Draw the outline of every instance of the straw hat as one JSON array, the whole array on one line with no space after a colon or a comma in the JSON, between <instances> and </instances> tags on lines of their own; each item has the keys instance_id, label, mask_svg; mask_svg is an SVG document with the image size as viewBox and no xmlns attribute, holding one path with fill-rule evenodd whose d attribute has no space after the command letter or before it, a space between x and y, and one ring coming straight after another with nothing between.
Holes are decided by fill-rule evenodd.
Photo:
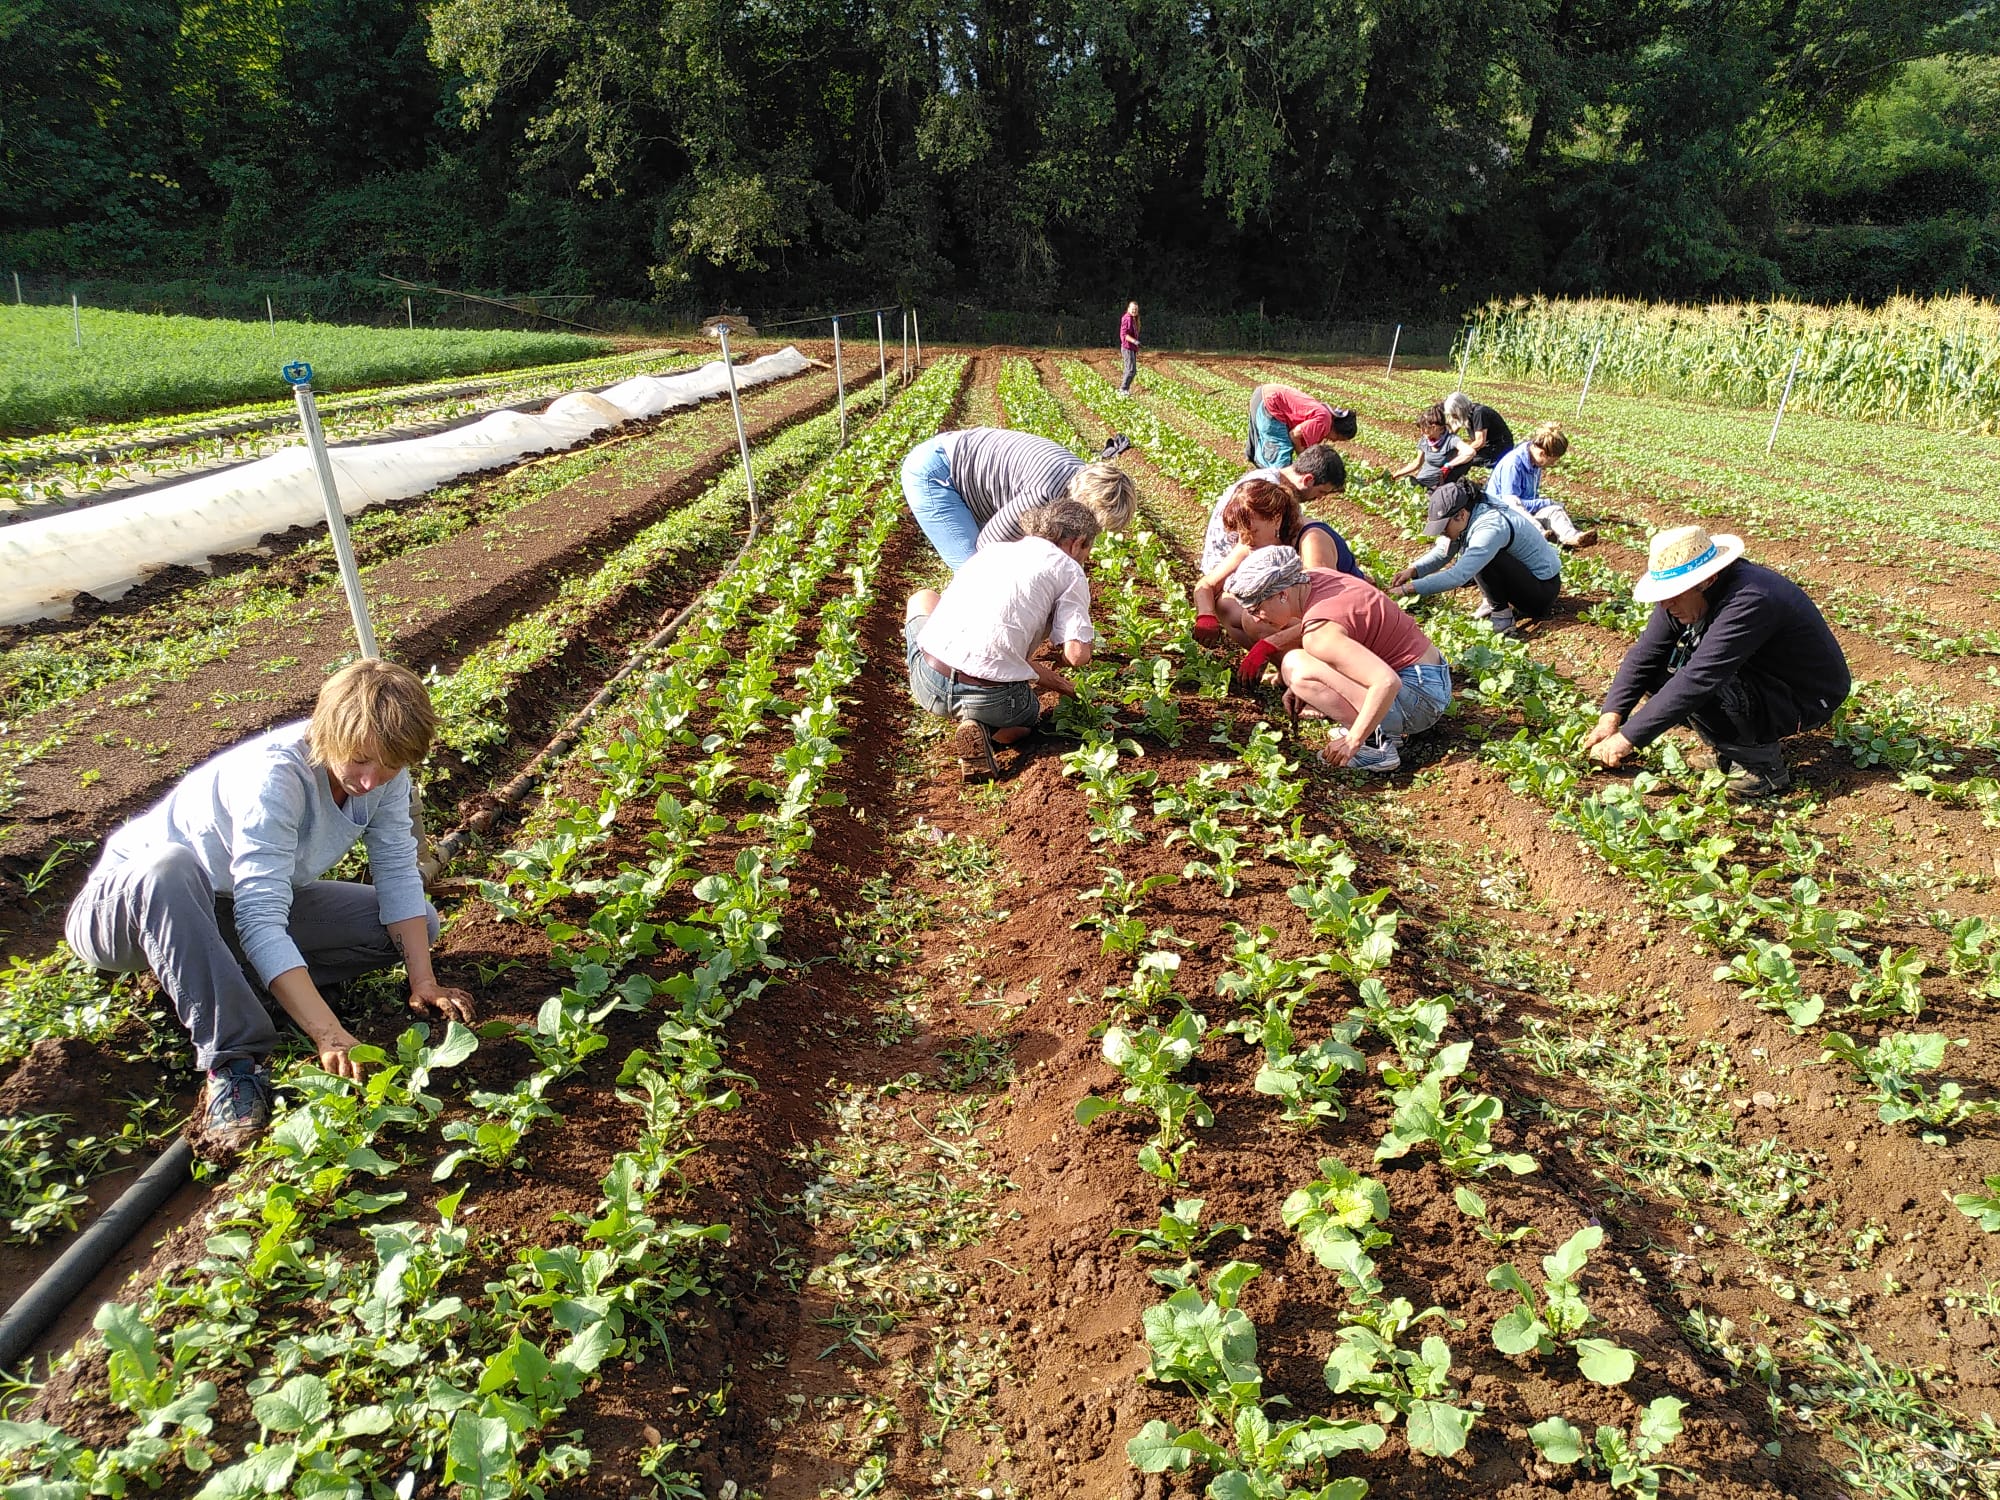
<instances>
[{"instance_id":1,"label":"straw hat","mask_svg":"<svg viewBox=\"0 0 2000 1500\"><path fill-rule=\"evenodd\" d=\"M1275 545L1254 549L1235 570L1225 585L1226 591L1236 597L1246 608L1258 605L1285 589L1305 581L1305 572L1300 554L1293 548Z\"/></svg>"},{"instance_id":2,"label":"straw hat","mask_svg":"<svg viewBox=\"0 0 2000 1500\"><path fill-rule=\"evenodd\" d=\"M1744 544L1739 537L1728 534L1712 535L1698 524L1661 531L1650 540L1648 571L1634 584L1634 600L1643 603L1656 603L1675 597L1716 575L1744 555Z\"/></svg>"}]
</instances>

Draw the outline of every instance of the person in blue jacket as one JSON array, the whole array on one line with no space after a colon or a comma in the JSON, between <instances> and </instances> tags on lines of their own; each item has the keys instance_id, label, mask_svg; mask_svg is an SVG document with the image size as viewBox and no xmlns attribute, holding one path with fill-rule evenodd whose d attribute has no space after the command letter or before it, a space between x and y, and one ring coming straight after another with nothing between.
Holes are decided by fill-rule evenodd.
<instances>
[{"instance_id":1,"label":"person in blue jacket","mask_svg":"<svg viewBox=\"0 0 2000 1500\"><path fill-rule=\"evenodd\" d=\"M1393 577L1388 592L1397 597L1428 596L1476 583L1490 609L1489 624L1496 634L1513 636L1521 618L1543 619L1552 612L1561 587L1561 555L1528 517L1494 500L1472 482L1458 481L1439 486L1431 494L1426 534L1438 539L1432 549Z\"/></svg>"},{"instance_id":2,"label":"person in blue jacket","mask_svg":"<svg viewBox=\"0 0 2000 1500\"><path fill-rule=\"evenodd\" d=\"M1528 441L1510 449L1493 464L1486 486L1489 498L1508 503L1531 518L1547 537L1566 547L1578 549L1594 546L1598 538L1595 529L1579 529L1562 503L1542 497L1539 486L1543 472L1558 463L1568 452L1569 440L1560 424L1552 421L1540 424Z\"/></svg>"},{"instance_id":3,"label":"person in blue jacket","mask_svg":"<svg viewBox=\"0 0 2000 1500\"><path fill-rule=\"evenodd\" d=\"M1838 643L1820 611L1798 586L1773 570L1745 559L1742 539L1691 525L1660 532L1650 543L1648 572L1634 585L1634 599L1654 606L1649 622L1623 659L1583 749L1594 762L1614 767L1674 726L1685 723L1712 749L1733 796L1772 796L1792 784L1780 740L1827 723L1852 689L1850 671Z\"/></svg>"}]
</instances>

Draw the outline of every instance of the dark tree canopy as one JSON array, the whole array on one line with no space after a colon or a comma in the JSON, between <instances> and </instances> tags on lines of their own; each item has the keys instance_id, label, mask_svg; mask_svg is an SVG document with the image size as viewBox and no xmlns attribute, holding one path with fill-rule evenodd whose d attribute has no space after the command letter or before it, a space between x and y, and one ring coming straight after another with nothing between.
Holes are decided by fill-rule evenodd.
<instances>
[{"instance_id":1,"label":"dark tree canopy","mask_svg":"<svg viewBox=\"0 0 2000 1500\"><path fill-rule=\"evenodd\" d=\"M1607 291L1648 296L1885 294L1885 265L1911 290L2000 283L2000 145L1995 142L1994 7L1941 0L1211 0L1189 7L1115 0L409 0L0 0L0 257L27 271L153 276L379 271L479 288L795 307L886 295L1030 309L1112 305L1133 294L1188 309L1443 313L1499 293Z\"/></svg>"}]
</instances>

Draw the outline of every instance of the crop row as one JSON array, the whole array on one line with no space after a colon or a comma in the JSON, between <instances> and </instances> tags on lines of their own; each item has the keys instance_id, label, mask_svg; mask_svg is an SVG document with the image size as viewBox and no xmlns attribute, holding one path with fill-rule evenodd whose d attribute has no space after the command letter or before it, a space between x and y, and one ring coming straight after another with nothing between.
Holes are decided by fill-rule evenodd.
<instances>
[{"instance_id":1,"label":"crop row","mask_svg":"<svg viewBox=\"0 0 2000 1500\"><path fill-rule=\"evenodd\" d=\"M944 361L802 488L788 513L717 587L668 668L646 677L621 722L589 746L598 794L551 803L537 840L506 855L507 874L484 887L502 915L540 922L572 980L525 1026L494 1022L476 1036L456 1024L435 1047L414 1027L389 1054L358 1052L375 1069L361 1086L301 1067L289 1079L303 1099L283 1113L218 1222L199 1266L158 1282L140 1308L111 1305L102 1315L109 1400L134 1420L122 1446L90 1447L46 1422L0 1429L7 1465L52 1496L118 1492L134 1478L153 1480L173 1461L200 1474L229 1457L209 1444L218 1375L243 1379L262 1437L207 1480L201 1494L407 1492L421 1471L474 1497L537 1493L586 1467L590 1455L557 1430L561 1415L607 1359L665 1345L670 1303L703 1287L697 1249L727 1229L654 1218L655 1199L696 1145L695 1119L738 1103L738 1078L721 1065L721 1024L777 971L786 868L808 848L826 771L837 762L841 693L860 666L859 628L897 510L875 503L910 443L940 425L963 368ZM601 1024L615 1011L665 1010L657 1045L629 1055L617 1077L641 1124L635 1144L612 1157L595 1210L572 1216L560 1244L519 1246L480 1299L450 1294L486 1261L460 1210L470 1183L436 1200L437 1224L372 1222L408 1194L355 1185L367 1178L407 1181L432 1148L405 1155L395 1143L439 1123L445 1107L425 1092L430 1075L466 1060L482 1040L520 1040L538 1065L510 1089L473 1091L468 1113L443 1120L431 1180L445 1181L469 1162L495 1170L520 1159L522 1138L555 1115L551 1092L608 1044ZM850 586L818 611L817 654L799 675L797 708L776 696L771 664L797 637L803 612L842 561ZM755 836L723 871L699 873L701 850L730 824L716 804L729 791L771 803L733 826ZM650 805L649 858L599 873L591 866L626 807ZM739 776L737 755L774 721L792 731L765 781ZM355 1219L375 1254L347 1258L314 1237ZM680 922L659 921L657 906L684 883L698 904ZM682 968L663 980L628 966L662 952ZM284 1310L310 1298L329 1314L302 1328ZM730 637L761 599L755 626L736 654ZM712 706L718 731L699 740L690 722ZM671 758L693 745L702 757L677 775ZM596 908L577 921L572 896Z\"/></svg>"},{"instance_id":2,"label":"crop row","mask_svg":"<svg viewBox=\"0 0 2000 1500\"><path fill-rule=\"evenodd\" d=\"M1457 614L1434 613L1426 627L1473 681L1463 696L1509 717L1520 713L1530 728L1489 740L1488 752L1514 773L1515 787L1544 794L1563 823L1629 875L1728 961L1716 974L1746 985L1795 1024L1810 1024L1826 1009L1826 997L1802 991L1787 966L1790 951L1846 973L1847 1003L1834 1013L1849 1021L1915 1018L1922 1003L1923 963L1914 950L1855 941L1862 915L1829 902L1815 877L1825 849L1798 820L1782 816L1762 836L1719 797L1718 776L1696 777L1678 762L1668 768L1693 788L1657 807L1647 795L1667 783L1652 773L1593 796L1580 788L1575 744L1596 711L1567 680ZM1866 1088L1886 1124L1907 1123L1935 1141L1975 1124L1993 1106L1966 1098L1956 1081L1938 1079L1949 1041L1937 1033L1886 1032L1867 1046L1838 1031L1827 1033L1824 1061L1837 1063ZM1746 1157L1741 1181L1764 1178L1760 1200L1742 1204L1749 1238L1792 1217L1809 1176L1775 1157L1755 1163ZM1980 994L1995 983L1994 931L1973 918L1953 925L1948 936L1951 971ZM1407 487L1364 482L1348 492L1355 503L1395 520L1407 536L1421 504ZM1531 1029L1521 1048L1530 1056L1554 1046L1547 1066L1558 1074L1592 1071L1559 1034ZM1984 1227L2000 1229L2000 1179L1990 1179L1958 1195L1957 1206ZM1151 389L1219 426L1226 420L1213 391L1167 390L1156 380ZM1726 857L1748 835L1768 861L1753 874ZM1363 560L1380 571L1397 564L1362 543ZM1925 1409L1919 1422L1926 1433L1955 1418ZM1815 1364L1839 1368L1824 1341L1810 1351ZM1856 1409L1827 1393L1829 1409Z\"/></svg>"}]
</instances>

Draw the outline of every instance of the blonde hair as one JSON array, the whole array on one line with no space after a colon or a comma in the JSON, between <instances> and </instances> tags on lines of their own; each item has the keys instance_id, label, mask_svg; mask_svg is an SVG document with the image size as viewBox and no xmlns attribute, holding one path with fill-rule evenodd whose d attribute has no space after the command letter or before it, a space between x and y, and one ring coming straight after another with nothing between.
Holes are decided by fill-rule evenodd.
<instances>
[{"instance_id":1,"label":"blonde hair","mask_svg":"<svg viewBox=\"0 0 2000 1500\"><path fill-rule=\"evenodd\" d=\"M1559 422L1549 420L1536 428L1530 439L1531 445L1547 454L1550 458L1559 459L1567 453L1569 446L1567 435Z\"/></svg>"},{"instance_id":2,"label":"blonde hair","mask_svg":"<svg viewBox=\"0 0 2000 1500\"><path fill-rule=\"evenodd\" d=\"M1066 497L1090 507L1106 530L1123 530L1130 524L1137 511L1138 495L1136 484L1129 474L1110 462L1093 462L1084 465L1072 475L1067 488Z\"/></svg>"},{"instance_id":3,"label":"blonde hair","mask_svg":"<svg viewBox=\"0 0 2000 1500\"><path fill-rule=\"evenodd\" d=\"M329 677L320 690L308 730L308 747L312 763L324 767L336 760L372 760L404 770L425 760L438 727L432 703L421 679L406 667L372 658L356 661Z\"/></svg>"}]
</instances>

